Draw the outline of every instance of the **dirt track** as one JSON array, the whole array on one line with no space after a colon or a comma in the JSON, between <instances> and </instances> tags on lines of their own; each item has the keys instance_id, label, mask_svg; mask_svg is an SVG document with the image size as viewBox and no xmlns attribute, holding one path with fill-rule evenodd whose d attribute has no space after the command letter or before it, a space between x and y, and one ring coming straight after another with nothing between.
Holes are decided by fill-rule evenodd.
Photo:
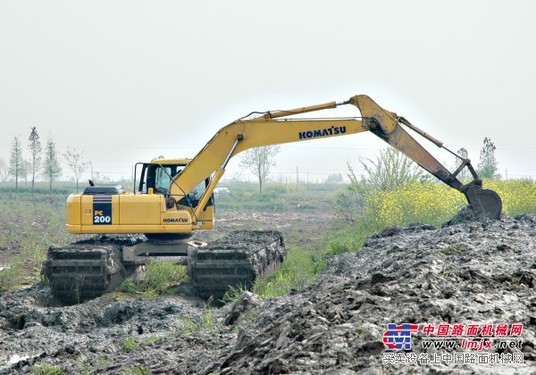
<instances>
[{"instance_id":1,"label":"dirt track","mask_svg":"<svg viewBox=\"0 0 536 375\"><path fill-rule=\"evenodd\" d=\"M81 305L66 307L44 307L48 290L40 286L0 296L0 374L24 373L35 363L49 363L63 368L66 373L130 373L143 367L152 373L247 374L255 373L342 374L394 374L399 372L434 374L473 374L536 373L536 263L535 258L536 216L525 216L517 219L505 218L500 221L463 223L438 229L419 225L408 228L393 228L370 238L361 251L337 256L316 284L285 297L262 301L246 295L242 304L209 311L201 301L178 295L152 300L120 300L108 295ZM477 336L446 336L459 344L463 337L472 341L485 340L515 342L513 349L425 349L422 343L439 338L437 334L423 335L423 326L460 326L468 330L469 324L479 325ZM385 333L390 322L419 324L419 331L411 334L411 351L388 351L385 343ZM481 330L490 324L494 330L491 336ZM495 328L508 326L505 337ZM512 335L510 329L522 327ZM460 353L467 354L467 358L455 356Z\"/></svg>"}]
</instances>

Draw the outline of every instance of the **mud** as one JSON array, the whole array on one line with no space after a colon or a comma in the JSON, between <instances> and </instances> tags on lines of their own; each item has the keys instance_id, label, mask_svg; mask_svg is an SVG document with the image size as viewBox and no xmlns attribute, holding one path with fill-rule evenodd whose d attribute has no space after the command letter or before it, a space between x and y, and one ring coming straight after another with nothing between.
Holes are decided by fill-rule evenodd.
<instances>
[{"instance_id":1,"label":"mud","mask_svg":"<svg viewBox=\"0 0 536 375\"><path fill-rule=\"evenodd\" d=\"M505 217L497 221L454 221L440 228L417 224L407 228L392 228L369 238L359 251L334 257L315 285L284 297L261 301L253 295L244 295L234 304L211 310L199 300L179 295L167 296L152 300L132 299L122 300L120 295L107 295L83 304L65 307L46 306L50 300L47 289L39 285L20 291L0 294L0 374L27 373L33 364L47 363L63 368L66 374L92 373L120 374L142 367L155 374L262 374L275 373L310 374L385 374L408 373L431 374L536 374L536 216L526 215L514 219ZM445 363L441 360L402 365L389 359L382 339L389 323L442 324L518 324L523 326L519 347L509 349L489 349L487 354L522 356L522 363ZM420 333L414 333L411 352L431 358L435 355L454 354L460 350L423 349L422 344L427 338Z\"/></svg>"}]
</instances>

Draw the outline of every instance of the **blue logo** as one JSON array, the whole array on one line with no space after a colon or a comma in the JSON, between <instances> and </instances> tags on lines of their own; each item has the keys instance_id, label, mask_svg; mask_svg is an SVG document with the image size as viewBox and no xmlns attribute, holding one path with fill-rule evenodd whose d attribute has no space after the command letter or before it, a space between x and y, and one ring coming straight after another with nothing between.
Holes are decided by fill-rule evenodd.
<instances>
[{"instance_id":1,"label":"blue logo","mask_svg":"<svg viewBox=\"0 0 536 375\"><path fill-rule=\"evenodd\" d=\"M403 350L411 350L412 345L411 340L411 333L415 333L418 332L418 324L405 323L398 325L394 323L389 323L387 329L383 335L383 342L388 350L394 350L398 351Z\"/></svg>"}]
</instances>

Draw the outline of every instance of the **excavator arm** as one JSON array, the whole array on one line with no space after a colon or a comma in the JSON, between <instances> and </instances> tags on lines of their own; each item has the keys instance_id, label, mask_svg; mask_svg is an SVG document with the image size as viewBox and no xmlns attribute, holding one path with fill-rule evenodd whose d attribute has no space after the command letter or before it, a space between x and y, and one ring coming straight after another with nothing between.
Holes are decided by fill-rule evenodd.
<instances>
[{"instance_id":1,"label":"excavator arm","mask_svg":"<svg viewBox=\"0 0 536 375\"><path fill-rule=\"evenodd\" d=\"M491 190L482 188L482 181L478 176L469 159L463 158L453 152L444 146L442 142L429 135L409 122L403 117L399 117L395 113L384 110L371 99L364 95L351 97L350 102L358 107L370 131L410 158L427 171L451 187L462 192L476 215L481 218L489 218L498 219L502 211L502 201L498 194ZM402 124L406 126L423 137L427 139L438 147L446 150L461 160L462 162L458 169L452 174L427 151L400 125ZM467 166L473 178L471 182L465 185L457 179L457 175Z\"/></svg>"},{"instance_id":2,"label":"excavator arm","mask_svg":"<svg viewBox=\"0 0 536 375\"><path fill-rule=\"evenodd\" d=\"M194 211L194 216L198 217L223 174L230 159L242 151L255 147L311 140L319 138L335 137L370 131L406 155L427 171L448 185L464 193L470 205L478 217L499 218L502 208L501 199L494 191L482 188L482 183L468 159L464 159L453 153L462 160L461 166L454 173L450 172L413 138L402 126L406 126L440 147L444 148L442 143L411 124L404 118L382 108L366 95L357 95L342 103L330 102L323 104L281 111L266 112L254 118L237 120L219 130L214 136L183 170L171 180L169 197L178 202L201 182L210 176L211 180ZM361 113L361 118L293 118L288 116L334 108L343 105L355 105ZM465 166L469 169L474 180L465 185L456 177Z\"/></svg>"}]
</instances>

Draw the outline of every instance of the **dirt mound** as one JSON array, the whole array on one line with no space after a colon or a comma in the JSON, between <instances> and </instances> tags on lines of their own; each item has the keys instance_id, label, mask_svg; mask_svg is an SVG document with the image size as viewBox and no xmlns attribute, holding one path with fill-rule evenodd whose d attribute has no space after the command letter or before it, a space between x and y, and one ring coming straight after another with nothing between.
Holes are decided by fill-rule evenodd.
<instances>
[{"instance_id":1,"label":"dirt mound","mask_svg":"<svg viewBox=\"0 0 536 375\"><path fill-rule=\"evenodd\" d=\"M0 296L0 375L27 371L32 364L46 362L64 368L66 373L81 373L87 368L99 373L117 373L140 366L153 373L244 374L284 373L311 374L391 374L400 373L451 374L500 374L507 373L532 374L536 365L536 265L535 254L536 216L525 215L496 221L467 221L438 228L416 224L406 228L392 228L369 238L364 247L355 253L342 254L334 258L318 281L306 289L284 297L261 301L250 295L245 295L234 305L211 311L199 301L173 296L153 300L119 300L106 296L81 305L65 307L41 307L47 291L39 287ZM388 350L388 344L396 346L402 342L390 341L389 323L400 325L392 330L411 332L411 350ZM459 348L463 338L471 342L493 341L493 348ZM440 339L458 344L451 347L429 346ZM470 325L478 325L479 331L474 336L468 333ZM454 326L465 329L462 335L453 335ZM447 335L439 335L440 327L451 329ZM433 330L424 335L423 326ZM510 346L498 347L504 341Z\"/></svg>"},{"instance_id":2,"label":"dirt mound","mask_svg":"<svg viewBox=\"0 0 536 375\"><path fill-rule=\"evenodd\" d=\"M428 338L415 334L412 341L413 351L422 361L402 366L408 373L503 373L514 369L519 373L533 373L536 360L536 262L534 258L536 217L524 216L513 220L470 222L436 229L427 225L414 225L407 228L391 228L368 239L361 251L336 256L319 282L299 294L265 302L251 326L241 332L234 350L215 370L252 368L261 373L322 373L328 369L338 373L399 373L401 364L385 358L386 348L382 339L389 323L429 324L434 327L456 325L467 328L469 324L516 327L523 326L521 336L503 337L516 348L481 351L464 352L475 356L475 362L454 363L454 355L462 350L447 350L424 349L421 343ZM484 359L478 364L478 358L495 358L496 353L500 363L492 364ZM432 361L435 355L447 355L447 360ZM462 342L457 336L448 335L451 342ZM474 341L487 338L478 333Z\"/></svg>"}]
</instances>

